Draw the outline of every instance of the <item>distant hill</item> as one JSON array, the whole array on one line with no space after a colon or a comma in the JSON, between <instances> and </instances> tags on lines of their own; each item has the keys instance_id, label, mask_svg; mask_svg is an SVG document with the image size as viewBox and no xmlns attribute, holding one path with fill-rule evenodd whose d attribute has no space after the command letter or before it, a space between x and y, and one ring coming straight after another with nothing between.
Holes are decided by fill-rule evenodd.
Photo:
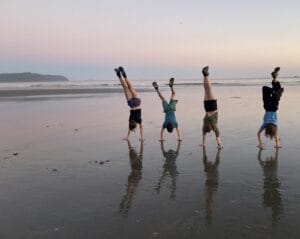
<instances>
[{"instance_id":1,"label":"distant hill","mask_svg":"<svg viewBox=\"0 0 300 239\"><path fill-rule=\"evenodd\" d=\"M0 83L6 82L37 82L62 81L67 81L69 80L65 77L60 75L44 75L35 73L25 72L23 73L4 73L0 74Z\"/></svg>"}]
</instances>

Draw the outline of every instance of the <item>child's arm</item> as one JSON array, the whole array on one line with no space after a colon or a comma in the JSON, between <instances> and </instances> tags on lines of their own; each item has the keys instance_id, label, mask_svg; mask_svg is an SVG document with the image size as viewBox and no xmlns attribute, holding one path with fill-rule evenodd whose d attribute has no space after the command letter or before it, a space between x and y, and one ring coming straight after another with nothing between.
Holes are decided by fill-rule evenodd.
<instances>
[{"instance_id":1,"label":"child's arm","mask_svg":"<svg viewBox=\"0 0 300 239\"><path fill-rule=\"evenodd\" d=\"M182 141L180 134L180 132L179 128L176 128L177 135L178 137L178 141Z\"/></svg>"},{"instance_id":2,"label":"child's arm","mask_svg":"<svg viewBox=\"0 0 300 239\"><path fill-rule=\"evenodd\" d=\"M280 144L280 139L278 135L276 135L275 140L275 148L281 148L282 146Z\"/></svg>"},{"instance_id":3,"label":"child's arm","mask_svg":"<svg viewBox=\"0 0 300 239\"><path fill-rule=\"evenodd\" d=\"M217 148L219 149L223 148L220 137L216 137L217 145L218 145Z\"/></svg>"},{"instance_id":4,"label":"child's arm","mask_svg":"<svg viewBox=\"0 0 300 239\"><path fill-rule=\"evenodd\" d=\"M176 150L176 154L178 155L180 149L181 141L178 141L177 149Z\"/></svg>"},{"instance_id":5,"label":"child's arm","mask_svg":"<svg viewBox=\"0 0 300 239\"><path fill-rule=\"evenodd\" d=\"M122 139L124 140L128 140L129 139L130 131L128 128L127 136Z\"/></svg>"},{"instance_id":6,"label":"child's arm","mask_svg":"<svg viewBox=\"0 0 300 239\"><path fill-rule=\"evenodd\" d=\"M258 140L259 144L257 146L258 148L263 149L263 143L261 138L261 134L263 130L263 128L260 128L258 132L257 133Z\"/></svg>"},{"instance_id":7,"label":"child's arm","mask_svg":"<svg viewBox=\"0 0 300 239\"><path fill-rule=\"evenodd\" d=\"M140 155L142 159L143 156L144 142L145 141L141 141L140 146Z\"/></svg>"},{"instance_id":8,"label":"child's arm","mask_svg":"<svg viewBox=\"0 0 300 239\"><path fill-rule=\"evenodd\" d=\"M143 127L142 122L140 125L139 123L140 135L140 141L144 141Z\"/></svg>"},{"instance_id":9,"label":"child's arm","mask_svg":"<svg viewBox=\"0 0 300 239\"><path fill-rule=\"evenodd\" d=\"M162 128L160 134L160 140L158 141L164 141L163 135L164 129L165 128Z\"/></svg>"},{"instance_id":10,"label":"child's arm","mask_svg":"<svg viewBox=\"0 0 300 239\"><path fill-rule=\"evenodd\" d=\"M206 133L203 133L202 136L202 144L201 142L200 147L205 147L206 141Z\"/></svg>"}]
</instances>

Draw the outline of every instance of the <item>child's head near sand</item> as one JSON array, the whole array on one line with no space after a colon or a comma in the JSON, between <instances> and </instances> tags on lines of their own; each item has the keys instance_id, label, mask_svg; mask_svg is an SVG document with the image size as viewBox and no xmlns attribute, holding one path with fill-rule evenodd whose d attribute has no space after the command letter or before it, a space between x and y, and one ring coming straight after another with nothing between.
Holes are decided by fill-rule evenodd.
<instances>
[{"instance_id":1,"label":"child's head near sand","mask_svg":"<svg viewBox=\"0 0 300 239\"><path fill-rule=\"evenodd\" d=\"M267 124L266 128L265 129L265 135L266 137L271 139L271 140L276 137L277 133L277 127L273 124Z\"/></svg>"},{"instance_id":2,"label":"child's head near sand","mask_svg":"<svg viewBox=\"0 0 300 239\"><path fill-rule=\"evenodd\" d=\"M129 129L130 131L134 131L136 127L137 123L135 122L137 121L131 120L129 122Z\"/></svg>"},{"instance_id":3,"label":"child's head near sand","mask_svg":"<svg viewBox=\"0 0 300 239\"><path fill-rule=\"evenodd\" d=\"M172 123L168 123L166 127L168 132L171 133L173 132L174 127Z\"/></svg>"}]
</instances>

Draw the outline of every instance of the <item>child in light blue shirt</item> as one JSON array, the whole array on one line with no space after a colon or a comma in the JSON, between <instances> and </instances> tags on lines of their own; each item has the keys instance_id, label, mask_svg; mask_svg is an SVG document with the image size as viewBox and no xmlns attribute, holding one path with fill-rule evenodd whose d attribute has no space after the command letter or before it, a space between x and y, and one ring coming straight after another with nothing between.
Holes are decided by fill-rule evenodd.
<instances>
[{"instance_id":1,"label":"child in light blue shirt","mask_svg":"<svg viewBox=\"0 0 300 239\"><path fill-rule=\"evenodd\" d=\"M162 127L160 135L160 141L164 141L163 133L166 128L169 133L172 133L174 128L175 128L177 133L178 139L178 141L181 141L180 132L176 118L175 113L176 109L176 105L178 101L178 100L175 99L175 92L173 87L174 83L174 78L170 78L169 84L171 91L171 97L169 102L167 102L159 90L156 82L153 82L152 84L158 94L158 95L162 101L163 110L165 114L165 118Z\"/></svg>"}]
</instances>

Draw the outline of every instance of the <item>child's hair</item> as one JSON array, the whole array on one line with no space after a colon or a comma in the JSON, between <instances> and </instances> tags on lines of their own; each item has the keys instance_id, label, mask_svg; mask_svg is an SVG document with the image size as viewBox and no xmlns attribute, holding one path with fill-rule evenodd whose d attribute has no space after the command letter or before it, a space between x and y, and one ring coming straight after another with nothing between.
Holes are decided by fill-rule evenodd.
<instances>
[{"instance_id":1,"label":"child's hair","mask_svg":"<svg viewBox=\"0 0 300 239\"><path fill-rule=\"evenodd\" d=\"M172 133L174 128L173 124L172 123L168 123L166 129L167 127L167 131L170 133Z\"/></svg>"},{"instance_id":2,"label":"child's hair","mask_svg":"<svg viewBox=\"0 0 300 239\"><path fill-rule=\"evenodd\" d=\"M271 139L272 140L277 134L277 127L273 124L267 124L266 128L265 129L265 135L266 137Z\"/></svg>"},{"instance_id":3,"label":"child's hair","mask_svg":"<svg viewBox=\"0 0 300 239\"><path fill-rule=\"evenodd\" d=\"M136 121L132 120L130 120L129 123L129 130L132 131L135 129L137 124Z\"/></svg>"}]
</instances>

